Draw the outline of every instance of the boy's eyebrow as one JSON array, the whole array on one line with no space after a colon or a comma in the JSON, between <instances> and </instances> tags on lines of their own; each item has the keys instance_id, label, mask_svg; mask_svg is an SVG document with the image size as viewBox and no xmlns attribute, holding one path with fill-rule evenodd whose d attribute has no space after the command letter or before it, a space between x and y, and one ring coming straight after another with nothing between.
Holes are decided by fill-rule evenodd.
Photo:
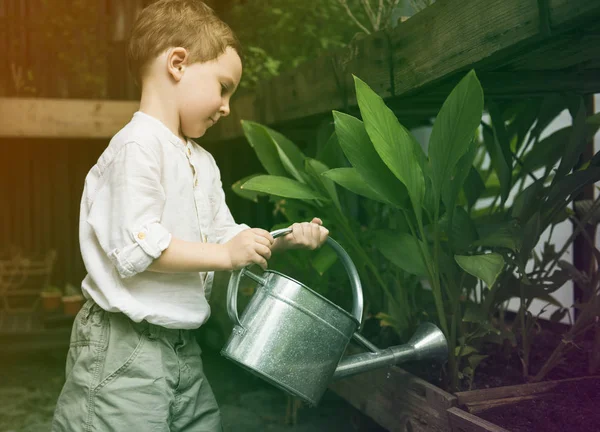
<instances>
[{"instance_id":1,"label":"boy's eyebrow","mask_svg":"<svg viewBox=\"0 0 600 432\"><path fill-rule=\"evenodd\" d=\"M234 83L234 79L228 76L222 76L222 80L226 81L227 86L230 91L235 92L235 91L237 88Z\"/></svg>"}]
</instances>

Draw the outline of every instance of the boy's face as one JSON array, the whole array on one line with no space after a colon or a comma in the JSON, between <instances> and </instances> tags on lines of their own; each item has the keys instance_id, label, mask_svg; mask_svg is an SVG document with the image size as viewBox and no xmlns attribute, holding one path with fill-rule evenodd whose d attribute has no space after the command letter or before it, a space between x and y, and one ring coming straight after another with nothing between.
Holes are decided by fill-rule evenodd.
<instances>
[{"instance_id":1,"label":"boy's face","mask_svg":"<svg viewBox=\"0 0 600 432\"><path fill-rule=\"evenodd\" d=\"M179 103L180 133L187 137L196 138L203 136L208 128L215 124L220 117L228 115L230 111L229 102L240 81L242 72L242 64L239 56L233 48L227 47L225 52L215 59L209 62L199 62L186 66L180 81L177 86L177 99Z\"/></svg>"}]
</instances>

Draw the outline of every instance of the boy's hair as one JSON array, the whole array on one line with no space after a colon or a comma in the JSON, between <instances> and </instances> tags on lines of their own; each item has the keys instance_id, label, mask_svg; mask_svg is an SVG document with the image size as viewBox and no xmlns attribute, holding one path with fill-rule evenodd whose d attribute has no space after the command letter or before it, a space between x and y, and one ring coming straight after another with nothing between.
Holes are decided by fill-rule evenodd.
<instances>
[{"instance_id":1,"label":"boy's hair","mask_svg":"<svg viewBox=\"0 0 600 432\"><path fill-rule=\"evenodd\" d=\"M197 62L207 62L215 59L225 51L227 47L233 47L241 57L241 47L238 40L228 25L221 20L211 8L199 0L158 0L142 10L136 20L129 39L127 53L127 58L130 70L137 83L141 86L143 77L149 62L170 47L182 47L188 50L190 64Z\"/></svg>"}]
</instances>

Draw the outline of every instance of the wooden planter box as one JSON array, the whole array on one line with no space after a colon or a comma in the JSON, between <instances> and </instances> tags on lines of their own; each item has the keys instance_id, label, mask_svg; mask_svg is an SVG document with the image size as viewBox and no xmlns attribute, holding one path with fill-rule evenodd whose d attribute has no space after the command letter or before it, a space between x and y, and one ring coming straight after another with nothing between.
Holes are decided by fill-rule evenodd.
<instances>
[{"instance_id":1,"label":"wooden planter box","mask_svg":"<svg viewBox=\"0 0 600 432\"><path fill-rule=\"evenodd\" d=\"M508 430L479 416L487 410L528 400L549 398L560 394L560 385L591 380L600 383L600 376L569 379L462 392L452 395L398 367L394 366L364 373L340 380L331 384L329 388L383 427L393 432L442 432L509 432Z\"/></svg>"},{"instance_id":2,"label":"wooden planter box","mask_svg":"<svg viewBox=\"0 0 600 432\"><path fill-rule=\"evenodd\" d=\"M458 404L463 410L457 407L448 410L449 418L453 432L508 432L507 430L481 418L480 415L491 409L515 404L525 401L557 397L565 397L564 391L560 391L562 386L583 383L600 383L600 376L594 376L535 383L510 386L462 392L456 393Z\"/></svg>"},{"instance_id":3,"label":"wooden planter box","mask_svg":"<svg viewBox=\"0 0 600 432\"><path fill-rule=\"evenodd\" d=\"M390 431L407 432L446 432L451 431L447 410L458 405L456 397L398 367L394 366L368 372L342 379L331 384L329 388L362 412Z\"/></svg>"}]
</instances>

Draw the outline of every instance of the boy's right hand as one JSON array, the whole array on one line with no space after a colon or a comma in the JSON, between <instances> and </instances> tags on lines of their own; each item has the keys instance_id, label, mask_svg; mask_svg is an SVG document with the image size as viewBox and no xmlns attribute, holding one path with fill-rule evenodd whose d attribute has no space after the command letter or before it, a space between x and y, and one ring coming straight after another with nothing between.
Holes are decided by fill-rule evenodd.
<instances>
[{"instance_id":1,"label":"boy's right hand","mask_svg":"<svg viewBox=\"0 0 600 432\"><path fill-rule=\"evenodd\" d=\"M274 239L268 231L258 228L251 228L241 232L224 244L230 261L232 270L238 270L251 264L256 264L265 270L267 269L267 261L271 256L271 249Z\"/></svg>"}]
</instances>

